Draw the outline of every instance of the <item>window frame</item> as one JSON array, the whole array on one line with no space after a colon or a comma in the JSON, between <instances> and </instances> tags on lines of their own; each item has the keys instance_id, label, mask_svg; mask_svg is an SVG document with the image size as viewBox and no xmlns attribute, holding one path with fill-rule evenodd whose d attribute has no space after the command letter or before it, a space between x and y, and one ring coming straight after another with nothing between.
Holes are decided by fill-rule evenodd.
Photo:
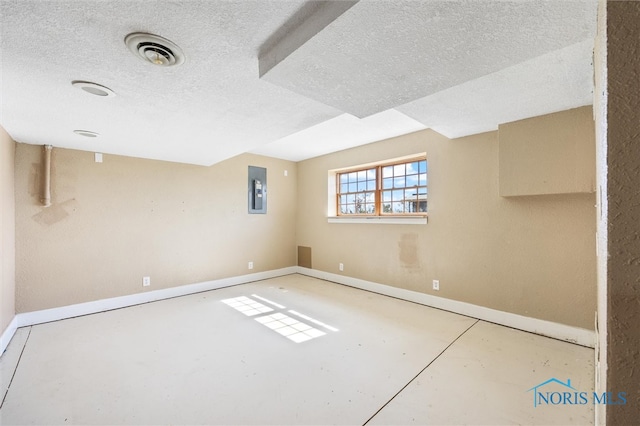
<instances>
[{"instance_id":1,"label":"window frame","mask_svg":"<svg viewBox=\"0 0 640 426\"><path fill-rule=\"evenodd\" d=\"M403 218L414 217L426 218L428 215L428 177L426 185L416 185L409 187L405 186L401 188L391 188L390 190L404 190L414 188L425 188L427 193L425 200L427 203L427 211L421 212L384 212L382 207L383 203L382 193L390 188L383 188L383 177L382 170L386 167L393 167L398 165L419 162L427 162L427 167L425 172L428 176L428 165L426 154L424 154L372 164L357 166L336 171L335 180L335 196L334 200L335 212L336 217L343 218ZM375 184L375 189L372 191L368 190L353 192L341 193L341 175L362 171L367 172L372 169L376 169ZM361 192L375 193L374 213L342 213L341 204L341 195L363 193ZM421 173L418 171L417 176Z\"/></svg>"}]
</instances>

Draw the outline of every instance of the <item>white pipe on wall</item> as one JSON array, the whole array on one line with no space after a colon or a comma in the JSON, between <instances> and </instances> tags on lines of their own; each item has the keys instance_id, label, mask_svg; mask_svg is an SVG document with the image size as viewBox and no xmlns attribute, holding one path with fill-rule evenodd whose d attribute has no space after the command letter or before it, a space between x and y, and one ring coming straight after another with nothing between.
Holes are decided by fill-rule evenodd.
<instances>
[{"instance_id":1,"label":"white pipe on wall","mask_svg":"<svg viewBox=\"0 0 640 426\"><path fill-rule=\"evenodd\" d=\"M41 200L44 207L47 207L51 205L51 155L53 147L50 145L44 145L44 152L43 191L43 195Z\"/></svg>"}]
</instances>

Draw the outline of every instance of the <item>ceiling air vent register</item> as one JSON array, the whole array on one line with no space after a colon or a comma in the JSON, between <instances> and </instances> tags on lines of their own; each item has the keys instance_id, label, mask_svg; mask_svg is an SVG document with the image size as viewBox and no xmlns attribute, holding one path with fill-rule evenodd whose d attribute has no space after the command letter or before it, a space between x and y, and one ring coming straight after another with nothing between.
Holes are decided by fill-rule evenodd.
<instances>
[{"instance_id":1,"label":"ceiling air vent register","mask_svg":"<svg viewBox=\"0 0 640 426\"><path fill-rule=\"evenodd\" d=\"M74 130L73 132L78 135L87 137L94 138L99 136L99 133L87 130Z\"/></svg>"},{"instance_id":2,"label":"ceiling air vent register","mask_svg":"<svg viewBox=\"0 0 640 426\"><path fill-rule=\"evenodd\" d=\"M137 56L146 62L159 66L165 67L183 64L185 59L182 50L176 44L165 38L152 34L137 32L126 36L124 41L128 48Z\"/></svg>"},{"instance_id":3,"label":"ceiling air vent register","mask_svg":"<svg viewBox=\"0 0 640 426\"><path fill-rule=\"evenodd\" d=\"M97 96L106 97L112 97L116 94L110 89L104 86L91 82L84 81L80 81L76 80L77 81L72 81L72 85L86 92Z\"/></svg>"}]
</instances>

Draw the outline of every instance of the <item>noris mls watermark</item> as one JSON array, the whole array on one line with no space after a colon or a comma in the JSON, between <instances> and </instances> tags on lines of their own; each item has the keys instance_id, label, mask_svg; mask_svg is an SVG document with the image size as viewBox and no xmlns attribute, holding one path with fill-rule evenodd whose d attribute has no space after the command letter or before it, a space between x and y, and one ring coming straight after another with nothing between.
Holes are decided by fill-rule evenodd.
<instances>
[{"instance_id":1,"label":"noris mls watermark","mask_svg":"<svg viewBox=\"0 0 640 426\"><path fill-rule=\"evenodd\" d=\"M596 392L588 392L580 391L572 386L569 378L565 383L555 378L551 378L527 390L527 392L533 392L533 398L534 408L543 405L585 405L589 404L598 405L626 405L627 401L627 396L626 392L605 392L600 394Z\"/></svg>"}]
</instances>

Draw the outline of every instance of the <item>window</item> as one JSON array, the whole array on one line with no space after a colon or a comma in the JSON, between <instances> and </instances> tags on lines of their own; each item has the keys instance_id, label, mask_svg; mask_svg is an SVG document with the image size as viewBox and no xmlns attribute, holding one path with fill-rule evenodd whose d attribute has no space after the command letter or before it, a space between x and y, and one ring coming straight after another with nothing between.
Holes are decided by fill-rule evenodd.
<instances>
[{"instance_id":1,"label":"window","mask_svg":"<svg viewBox=\"0 0 640 426\"><path fill-rule=\"evenodd\" d=\"M381 216L386 215L394 216L401 215L427 215L427 162L425 157L397 163L381 164L360 169L338 172L336 182L337 186L336 193L337 214L342 216L349 215Z\"/></svg>"}]
</instances>

